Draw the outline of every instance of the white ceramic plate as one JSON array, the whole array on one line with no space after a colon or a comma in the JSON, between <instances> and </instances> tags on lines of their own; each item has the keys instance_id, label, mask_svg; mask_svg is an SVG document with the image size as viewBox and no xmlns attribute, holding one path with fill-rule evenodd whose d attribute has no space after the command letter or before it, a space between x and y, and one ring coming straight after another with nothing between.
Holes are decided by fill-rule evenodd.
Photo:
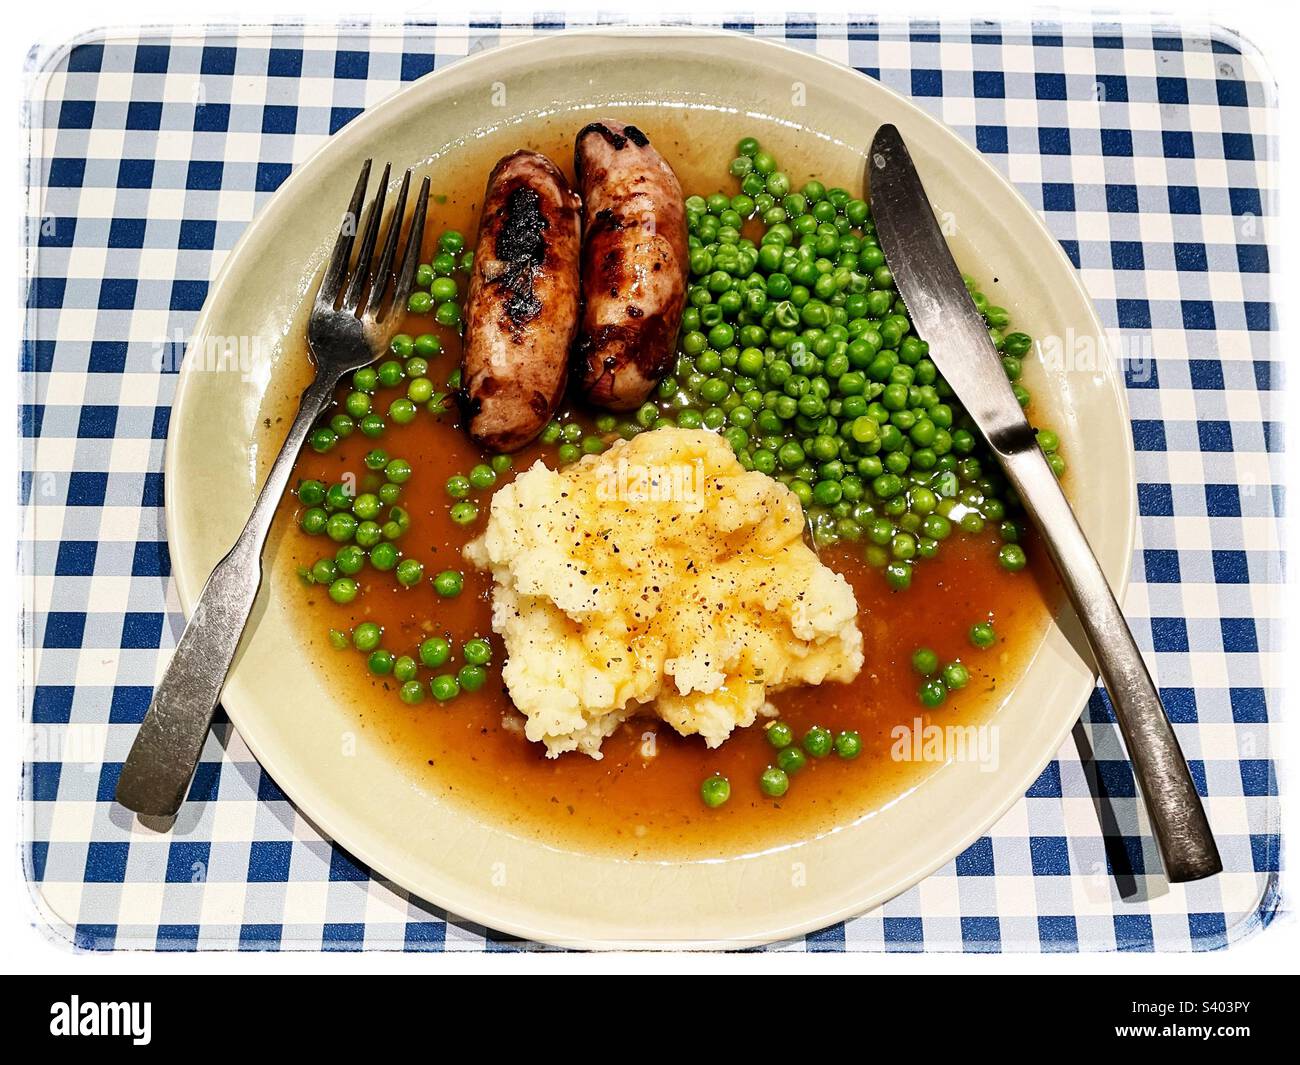
<instances>
[{"instance_id":1,"label":"white ceramic plate","mask_svg":"<svg viewBox=\"0 0 1300 1065\"><path fill-rule=\"evenodd\" d=\"M800 160L799 170L859 179L862 153L880 122L901 128L938 209L945 214L956 259L1035 337L1099 338L1102 330L1068 261L1033 211L976 151L908 101L852 70L792 49L735 34L654 31L577 33L527 40L471 57L419 81L352 122L291 176L246 232L214 284L181 372L166 456L166 495L171 556L182 605L189 611L210 568L238 534L256 492L264 424L305 381L300 342L303 306L363 157L437 170L440 160L482 137L511 148L512 132L542 121L578 128L596 114L630 106L674 109L664 120L718 137L719 170L734 139L756 128L780 158ZM1020 797L1065 739L1095 681L1061 626L1052 626L1019 685L996 712L1002 741L998 769L987 774L975 762L950 762L885 810L826 835L771 852L680 863L626 861L544 845L479 821L471 810L436 798L363 731L299 648L274 581L267 582L224 696L227 713L267 772L321 829L378 872L460 917L537 940L588 947L734 946L781 939L858 914L908 888L959 853ZM1123 390L1105 357L1071 365L1026 360L1041 419L1058 427L1073 462L1071 488L1082 522L1114 586L1124 591L1135 523L1134 465ZM232 338L263 338L261 352L236 373L213 364Z\"/></svg>"}]
</instances>

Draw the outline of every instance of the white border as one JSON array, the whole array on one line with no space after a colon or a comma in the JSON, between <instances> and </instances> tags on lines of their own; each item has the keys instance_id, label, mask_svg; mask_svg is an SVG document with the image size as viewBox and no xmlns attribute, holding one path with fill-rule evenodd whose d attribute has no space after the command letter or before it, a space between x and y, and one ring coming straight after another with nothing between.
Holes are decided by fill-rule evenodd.
<instances>
[{"instance_id":1,"label":"white border","mask_svg":"<svg viewBox=\"0 0 1300 1065\"><path fill-rule=\"evenodd\" d=\"M312 972L358 973L434 971L455 972L757 972L996 973L1278 973L1296 971L1300 948L1300 921L1283 912L1269 929L1226 951L1198 954L962 955L802 954L787 952L739 955L413 954L71 954L54 946L34 925L35 915L19 859L21 822L12 785L1 787L0 842L9 859L0 875L0 936L6 944L3 972L118 974L177 972L257 972L290 974ZM970 17L976 14L1008 20L1089 21L1096 18L1225 25L1263 49L1283 103L1278 125L1285 161L1300 112L1289 91L1294 79L1284 51L1300 19L1265 0L1218 0L1212 3L1169 3L1158 9L1128 0L1112 0L1098 9L990 0L975 10L968 0L926 0L906 11L907 16ZM14 119L25 94L29 51L45 54L75 35L104 25L105 8L88 0L62 0L56 5L15 5L7 14L0 69L10 80L8 94ZM273 10L247 0L189 0L184 13L190 22L329 21L358 14L356 0L316 0L309 6L284 0ZM740 10L755 16L784 14L788 9L831 17L880 5L812 0L693 0L679 8L704 21ZM1284 837L1293 841L1298 823L1291 784L1297 751L1296 729L1285 729L1278 752ZM174 0L129 0L111 8L115 24L173 23L177 14ZM471 5L507 18L566 8L569 15L594 11L591 3L499 0ZM16 356L23 321L19 307L23 266L21 249L15 249L9 299L1 308L11 360ZM26 157L25 133L16 121L3 127L3 157L11 160L11 203L20 208L25 184L20 161ZM433 16L440 5L369 0L366 20L399 23L409 18ZM0 766L16 767L21 757L21 722L11 713L0 727ZM1284 327L1291 308L1281 262L1275 262L1271 286ZM1272 241L1274 251L1293 247L1300 211L1290 210ZM0 470L17 471L16 436L0 432ZM12 566L0 571L0 600L20 603L18 578ZM0 682L16 690L16 654L0 665ZM0 507L11 544L17 543L16 509ZM1291 166L1282 168L1281 202L1292 202ZM1288 651L1300 651L1295 625L1284 633ZM1287 424L1293 424L1295 388L1286 396ZM1287 462L1288 484L1299 442L1292 438ZM600 6L606 16L628 7L628 0ZM16 610L10 617L11 647L18 647ZM1289 535L1289 556L1296 558L1294 533ZM1278 358L1287 345L1278 340Z\"/></svg>"}]
</instances>

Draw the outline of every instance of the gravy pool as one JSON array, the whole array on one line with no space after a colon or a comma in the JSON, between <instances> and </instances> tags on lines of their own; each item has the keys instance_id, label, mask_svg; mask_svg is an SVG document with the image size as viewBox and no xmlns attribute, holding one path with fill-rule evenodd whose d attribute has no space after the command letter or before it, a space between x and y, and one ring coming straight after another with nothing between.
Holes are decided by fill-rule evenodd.
<instances>
[{"instance_id":1,"label":"gravy pool","mask_svg":"<svg viewBox=\"0 0 1300 1065\"><path fill-rule=\"evenodd\" d=\"M821 557L850 581L857 597L867 660L856 681L781 692L772 699L798 736L813 725L859 731L864 748L857 760L812 759L779 801L761 795L757 778L774 757L759 725L737 732L720 748L709 751L698 737L684 738L656 718L632 719L604 743L600 762L574 752L548 761L540 744L527 743L500 679L501 642L490 629L490 578L465 564L459 551L486 523L486 495L479 494L481 517L467 528L449 520L445 480L485 460L451 413L436 419L422 410L412 424L390 426L378 441L355 433L325 455L304 451L293 481L313 477L329 483L364 471L362 456L377 445L415 468L402 496L413 525L397 546L425 564L425 581L413 590L368 567L357 576L362 592L346 607L331 602L322 586L303 586L296 572L336 545L292 527L298 501L289 495L281 506L282 541L275 560L274 595L289 598L304 648L355 710L357 725L391 750L395 766L438 797L472 807L477 815L555 845L642 859L707 858L785 845L862 818L914 787L943 764L899 758L914 753L913 730L930 725L976 725L988 720L1023 672L1041 638L1059 593L1042 550L1028 538L1029 568L1011 575L997 565L997 536L953 534L937 558L918 565L909 591L893 592L851 544L824 549ZM410 655L429 635L445 635L457 646L473 635L492 635L495 661L485 687L441 705L430 698L412 708L398 700L394 678L371 676L361 653L330 646L328 629L347 631L366 619L383 624L387 649ZM548 153L572 178L571 122L495 139L436 165L424 262L442 230L455 227L472 243L485 178L497 156L523 146ZM688 195L721 189L738 120L732 117L730 141L696 127L688 113L665 129L661 113L641 115L630 112L674 166ZM921 645L968 665L972 681L936 711L921 707L909 656ZM437 334L445 349L428 372L438 386L459 363L459 339L426 316L410 316L400 331ZM731 779L731 800L715 810L703 806L698 785L715 771ZM461 596L440 600L428 579L447 568L466 575ZM971 623L992 619L1000 639L992 649L977 651L966 639ZM280 408L267 414L265 451L273 451L287 423ZM813 165L816 177L854 186L858 175ZM532 447L515 456L515 471L554 451ZM805 160L787 129L780 157ZM790 172L797 185L814 174Z\"/></svg>"}]
</instances>

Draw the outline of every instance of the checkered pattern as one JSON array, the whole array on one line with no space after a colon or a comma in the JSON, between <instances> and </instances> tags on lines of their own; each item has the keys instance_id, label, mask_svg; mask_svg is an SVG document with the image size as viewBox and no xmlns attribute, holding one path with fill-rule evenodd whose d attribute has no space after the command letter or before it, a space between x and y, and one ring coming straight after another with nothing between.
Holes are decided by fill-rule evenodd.
<instances>
[{"instance_id":1,"label":"checkered pattern","mask_svg":"<svg viewBox=\"0 0 1300 1065\"><path fill-rule=\"evenodd\" d=\"M1022 801L954 862L879 910L784 949L923 951L1187 950L1217 947L1265 924L1278 909L1279 832L1272 740L1280 613L1279 365L1269 292L1275 143L1270 75L1237 39L1114 27L814 24L794 18L781 25L730 24L845 62L912 98L977 146L1039 208L1081 274L1105 322L1144 355L1128 365L1142 529L1126 608L1155 672L1219 838L1227 872L1213 881L1167 890L1107 702L1098 692L1069 741ZM295 166L344 124L403 84L509 35L553 32L562 21L523 26L425 25L396 30L282 28L237 34L102 36L47 58L30 100L29 311L22 362L26 710L35 736L24 778L28 871L52 934L86 948L487 950L524 947L449 916L380 880L318 834L264 774L226 721L217 724L178 825L163 835L141 828L110 802L121 763L181 625L164 536L162 458L179 351L222 261L250 219Z\"/></svg>"}]
</instances>

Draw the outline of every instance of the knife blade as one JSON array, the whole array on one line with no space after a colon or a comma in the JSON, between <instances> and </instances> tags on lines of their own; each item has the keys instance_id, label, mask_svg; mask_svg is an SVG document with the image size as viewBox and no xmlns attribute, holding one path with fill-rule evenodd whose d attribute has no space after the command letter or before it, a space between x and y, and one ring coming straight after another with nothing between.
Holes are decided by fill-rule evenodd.
<instances>
[{"instance_id":1,"label":"knife blade","mask_svg":"<svg viewBox=\"0 0 1300 1065\"><path fill-rule=\"evenodd\" d=\"M866 161L869 201L882 251L917 332L929 344L929 356L988 443L1037 528L1079 618L1115 710L1170 882L1191 881L1218 873L1223 868L1210 828L1175 734L1123 614L1016 397L983 318L970 297L900 132L888 123L877 130Z\"/></svg>"}]
</instances>

